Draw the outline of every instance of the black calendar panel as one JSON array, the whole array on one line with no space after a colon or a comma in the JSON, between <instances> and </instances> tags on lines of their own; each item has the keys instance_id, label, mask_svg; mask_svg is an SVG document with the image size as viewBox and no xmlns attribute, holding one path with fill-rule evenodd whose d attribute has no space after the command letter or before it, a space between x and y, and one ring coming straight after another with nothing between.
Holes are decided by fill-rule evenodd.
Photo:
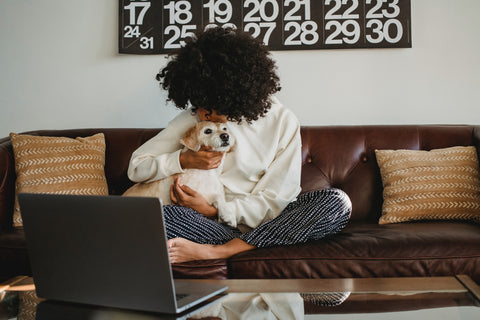
<instances>
[{"instance_id":1,"label":"black calendar panel","mask_svg":"<svg viewBox=\"0 0 480 320\"><path fill-rule=\"evenodd\" d=\"M216 26L231 27L243 30L260 39L272 50L338 49L359 48L408 48L412 47L411 30L411 7L410 0L174 0L119 0L119 53L154 54L167 53L179 48L183 45L186 38L190 37L198 30Z\"/></svg>"}]
</instances>

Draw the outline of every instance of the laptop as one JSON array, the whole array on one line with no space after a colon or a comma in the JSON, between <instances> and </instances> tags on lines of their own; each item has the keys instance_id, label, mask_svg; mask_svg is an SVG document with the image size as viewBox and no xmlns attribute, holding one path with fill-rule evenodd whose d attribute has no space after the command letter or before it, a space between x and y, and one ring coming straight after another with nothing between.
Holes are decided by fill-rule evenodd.
<instances>
[{"instance_id":1,"label":"laptop","mask_svg":"<svg viewBox=\"0 0 480 320\"><path fill-rule=\"evenodd\" d=\"M19 194L19 199L30 261L37 295L42 298L62 301L173 314L182 312L225 291L227 287L223 285L187 282L173 279L168 253L166 232L163 217L163 208L159 199L134 197L30 194Z\"/></svg>"}]
</instances>

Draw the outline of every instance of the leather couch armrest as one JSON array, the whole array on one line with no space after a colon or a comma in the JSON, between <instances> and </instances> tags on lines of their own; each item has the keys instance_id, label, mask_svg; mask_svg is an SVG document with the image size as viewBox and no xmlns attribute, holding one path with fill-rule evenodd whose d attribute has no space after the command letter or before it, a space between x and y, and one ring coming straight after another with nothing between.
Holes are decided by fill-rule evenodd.
<instances>
[{"instance_id":1,"label":"leather couch armrest","mask_svg":"<svg viewBox=\"0 0 480 320\"><path fill-rule=\"evenodd\" d=\"M15 193L15 181L16 177L15 172L15 168L12 145L9 138L0 139L0 230L12 229L13 210Z\"/></svg>"},{"instance_id":2,"label":"leather couch armrest","mask_svg":"<svg viewBox=\"0 0 480 320\"><path fill-rule=\"evenodd\" d=\"M477 149L477 154L479 157L480 160L480 126L474 126L473 129L473 143L474 145Z\"/></svg>"}]
</instances>

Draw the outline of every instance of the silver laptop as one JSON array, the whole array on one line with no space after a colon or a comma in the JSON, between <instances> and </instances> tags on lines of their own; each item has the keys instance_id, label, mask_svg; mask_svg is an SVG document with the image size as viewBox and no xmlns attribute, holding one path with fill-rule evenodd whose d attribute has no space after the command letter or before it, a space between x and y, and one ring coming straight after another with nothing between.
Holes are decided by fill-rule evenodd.
<instances>
[{"instance_id":1,"label":"silver laptop","mask_svg":"<svg viewBox=\"0 0 480 320\"><path fill-rule=\"evenodd\" d=\"M23 220L28 252L37 293L39 297L48 299L138 310L166 313L179 313L225 291L228 287L221 285L174 281L168 255L167 241L161 202L156 198L146 198L107 196L50 195L40 194L19 194L19 201Z\"/></svg>"}]
</instances>

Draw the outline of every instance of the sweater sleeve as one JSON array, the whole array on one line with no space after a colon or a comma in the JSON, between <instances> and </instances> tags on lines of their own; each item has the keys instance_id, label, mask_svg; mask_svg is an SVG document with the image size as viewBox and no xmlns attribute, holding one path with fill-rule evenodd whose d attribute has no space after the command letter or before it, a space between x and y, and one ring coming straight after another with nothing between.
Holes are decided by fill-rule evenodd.
<instances>
[{"instance_id":1,"label":"sweater sleeve","mask_svg":"<svg viewBox=\"0 0 480 320\"><path fill-rule=\"evenodd\" d=\"M266 170L264 174L255 186L251 193L247 195L238 195L230 201L223 201L216 204L219 212L219 220L232 226L236 227L244 225L250 228L254 228L267 221L279 215L283 210L301 191L300 185L301 171L301 145L300 126L295 117L295 121L291 121L283 124L279 124L282 133L278 146L275 157Z\"/></svg>"},{"instance_id":2,"label":"sweater sleeve","mask_svg":"<svg viewBox=\"0 0 480 320\"><path fill-rule=\"evenodd\" d=\"M130 180L134 182L149 182L161 179L177 173L183 172L180 163L179 158L182 146L179 141L188 128L192 126L196 123L196 119L188 110L181 113L169 123L169 125L157 135L138 148L132 155L127 173Z\"/></svg>"}]
</instances>

